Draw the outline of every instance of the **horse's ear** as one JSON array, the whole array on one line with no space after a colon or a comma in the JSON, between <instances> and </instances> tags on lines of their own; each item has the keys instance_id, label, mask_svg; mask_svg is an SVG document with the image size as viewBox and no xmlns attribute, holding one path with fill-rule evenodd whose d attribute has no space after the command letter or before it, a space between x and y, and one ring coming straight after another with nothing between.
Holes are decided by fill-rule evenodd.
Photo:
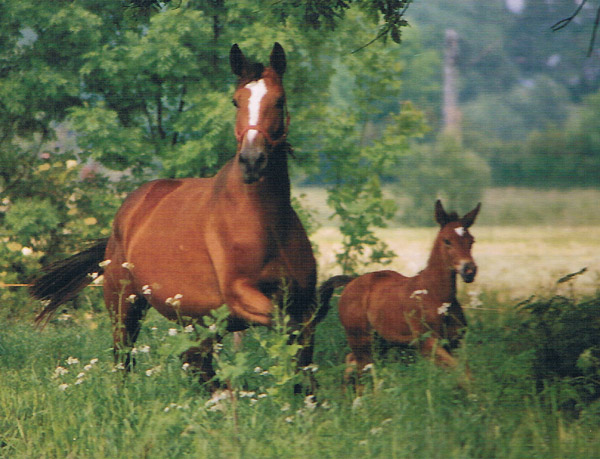
<instances>
[{"instance_id":1,"label":"horse's ear","mask_svg":"<svg viewBox=\"0 0 600 459\"><path fill-rule=\"evenodd\" d=\"M242 77L247 67L247 62L245 57L237 44L235 44L231 47L230 54L230 63L232 72L239 77Z\"/></svg>"},{"instance_id":2,"label":"horse's ear","mask_svg":"<svg viewBox=\"0 0 600 459\"><path fill-rule=\"evenodd\" d=\"M449 222L449 218L448 215L444 209L440 200L438 199L435 204L435 218L436 222L440 224L441 227L443 227Z\"/></svg>"},{"instance_id":3,"label":"horse's ear","mask_svg":"<svg viewBox=\"0 0 600 459\"><path fill-rule=\"evenodd\" d=\"M274 69L279 76L283 76L286 69L286 58L284 50L282 46L277 42L275 42L270 57L270 67Z\"/></svg>"},{"instance_id":4,"label":"horse's ear","mask_svg":"<svg viewBox=\"0 0 600 459\"><path fill-rule=\"evenodd\" d=\"M471 211L461 218L460 221L463 226L463 227L468 228L473 224L479 212L482 203L478 203L476 207Z\"/></svg>"}]
</instances>

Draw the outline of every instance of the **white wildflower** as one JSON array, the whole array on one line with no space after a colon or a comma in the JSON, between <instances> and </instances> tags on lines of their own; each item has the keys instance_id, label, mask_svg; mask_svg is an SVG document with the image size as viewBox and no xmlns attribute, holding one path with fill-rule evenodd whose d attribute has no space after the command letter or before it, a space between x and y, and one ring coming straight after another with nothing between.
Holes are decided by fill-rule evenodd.
<instances>
[{"instance_id":1,"label":"white wildflower","mask_svg":"<svg viewBox=\"0 0 600 459\"><path fill-rule=\"evenodd\" d=\"M293 416L289 416L285 418L285 422L290 423L292 423L294 420Z\"/></svg>"},{"instance_id":2,"label":"white wildflower","mask_svg":"<svg viewBox=\"0 0 600 459\"><path fill-rule=\"evenodd\" d=\"M193 333L194 331L194 327L191 323L184 328L184 332L187 333Z\"/></svg>"},{"instance_id":3,"label":"white wildflower","mask_svg":"<svg viewBox=\"0 0 600 459\"><path fill-rule=\"evenodd\" d=\"M186 363L183 363L182 368L183 371L187 371L189 369L190 365L188 362L184 362Z\"/></svg>"},{"instance_id":4,"label":"white wildflower","mask_svg":"<svg viewBox=\"0 0 600 459\"><path fill-rule=\"evenodd\" d=\"M29 247L23 247L21 251L24 257L25 256L29 256L33 254L33 249Z\"/></svg>"},{"instance_id":5,"label":"white wildflower","mask_svg":"<svg viewBox=\"0 0 600 459\"><path fill-rule=\"evenodd\" d=\"M66 363L69 365L79 364L79 359L70 356L70 357L67 358Z\"/></svg>"},{"instance_id":6,"label":"white wildflower","mask_svg":"<svg viewBox=\"0 0 600 459\"><path fill-rule=\"evenodd\" d=\"M258 394L257 398L260 399L265 398L269 395L265 393L260 393L262 394Z\"/></svg>"},{"instance_id":7,"label":"white wildflower","mask_svg":"<svg viewBox=\"0 0 600 459\"><path fill-rule=\"evenodd\" d=\"M363 372L364 370L365 372L373 369L373 363L368 363L370 364L366 364L363 368Z\"/></svg>"},{"instance_id":8,"label":"white wildflower","mask_svg":"<svg viewBox=\"0 0 600 459\"><path fill-rule=\"evenodd\" d=\"M150 346L148 345L142 345L139 349L138 347L138 352L148 354L150 351Z\"/></svg>"},{"instance_id":9,"label":"white wildflower","mask_svg":"<svg viewBox=\"0 0 600 459\"><path fill-rule=\"evenodd\" d=\"M352 405L352 409L354 410L360 408L362 405L362 398L360 397L356 397L353 402Z\"/></svg>"},{"instance_id":10,"label":"white wildflower","mask_svg":"<svg viewBox=\"0 0 600 459\"><path fill-rule=\"evenodd\" d=\"M255 396L257 394L253 391L239 391L239 397L242 398L250 398Z\"/></svg>"},{"instance_id":11,"label":"white wildflower","mask_svg":"<svg viewBox=\"0 0 600 459\"><path fill-rule=\"evenodd\" d=\"M59 390L64 391L69 387L69 384L63 383L58 386Z\"/></svg>"},{"instance_id":12,"label":"white wildflower","mask_svg":"<svg viewBox=\"0 0 600 459\"><path fill-rule=\"evenodd\" d=\"M379 434L384 430L380 427L375 427L371 429L370 432L371 435L377 435Z\"/></svg>"},{"instance_id":13,"label":"white wildflower","mask_svg":"<svg viewBox=\"0 0 600 459\"><path fill-rule=\"evenodd\" d=\"M126 269L128 270L132 270L134 268L134 264L126 261L127 262L122 263L121 266Z\"/></svg>"},{"instance_id":14,"label":"white wildflower","mask_svg":"<svg viewBox=\"0 0 600 459\"><path fill-rule=\"evenodd\" d=\"M257 373L261 373L263 371L261 367L259 366L258 366L254 368L254 372Z\"/></svg>"},{"instance_id":15,"label":"white wildflower","mask_svg":"<svg viewBox=\"0 0 600 459\"><path fill-rule=\"evenodd\" d=\"M213 323L214 324L211 324L208 328L209 331L213 333L216 333L217 331L217 325Z\"/></svg>"},{"instance_id":16,"label":"white wildflower","mask_svg":"<svg viewBox=\"0 0 600 459\"><path fill-rule=\"evenodd\" d=\"M145 295L151 295L152 291L150 286L147 284L143 286L142 287L142 294Z\"/></svg>"},{"instance_id":17,"label":"white wildflower","mask_svg":"<svg viewBox=\"0 0 600 459\"><path fill-rule=\"evenodd\" d=\"M175 328L169 328L168 333L169 336L176 336L178 334L178 330Z\"/></svg>"},{"instance_id":18,"label":"white wildflower","mask_svg":"<svg viewBox=\"0 0 600 459\"><path fill-rule=\"evenodd\" d=\"M63 313L58 318L59 321L61 321L65 322L71 319L72 315L71 314Z\"/></svg>"},{"instance_id":19,"label":"white wildflower","mask_svg":"<svg viewBox=\"0 0 600 459\"><path fill-rule=\"evenodd\" d=\"M124 370L125 368L125 367L124 363L120 362L115 365L111 371L112 372L116 372L120 370Z\"/></svg>"},{"instance_id":20,"label":"white wildflower","mask_svg":"<svg viewBox=\"0 0 600 459\"><path fill-rule=\"evenodd\" d=\"M310 410L314 410L317 406L317 404L316 399L314 395L309 395L305 397L304 402L306 408Z\"/></svg>"},{"instance_id":21,"label":"white wildflower","mask_svg":"<svg viewBox=\"0 0 600 459\"><path fill-rule=\"evenodd\" d=\"M283 412L288 411L291 407L291 405L290 404L286 402L283 406L282 404L281 411Z\"/></svg>"},{"instance_id":22,"label":"white wildflower","mask_svg":"<svg viewBox=\"0 0 600 459\"><path fill-rule=\"evenodd\" d=\"M92 358L89 363L91 364L89 365L96 365L94 364L98 363L99 359L97 358Z\"/></svg>"},{"instance_id":23,"label":"white wildflower","mask_svg":"<svg viewBox=\"0 0 600 459\"><path fill-rule=\"evenodd\" d=\"M126 301L132 304L136 302L137 296L134 294L130 294L126 299Z\"/></svg>"},{"instance_id":24,"label":"white wildflower","mask_svg":"<svg viewBox=\"0 0 600 459\"><path fill-rule=\"evenodd\" d=\"M103 268L107 266L112 262L110 261L112 260L108 259L106 260L105 260L99 263L98 265Z\"/></svg>"},{"instance_id":25,"label":"white wildflower","mask_svg":"<svg viewBox=\"0 0 600 459\"><path fill-rule=\"evenodd\" d=\"M53 377L56 378L58 377L66 374L69 373L69 370L61 366L59 366L55 369Z\"/></svg>"},{"instance_id":26,"label":"white wildflower","mask_svg":"<svg viewBox=\"0 0 600 459\"><path fill-rule=\"evenodd\" d=\"M86 364L83 369L85 370L83 371L88 371L92 369L94 367L90 364Z\"/></svg>"},{"instance_id":27,"label":"white wildflower","mask_svg":"<svg viewBox=\"0 0 600 459\"><path fill-rule=\"evenodd\" d=\"M443 303L437 310L437 311L439 315L445 315L448 311L449 308L451 304L452 303Z\"/></svg>"},{"instance_id":28,"label":"white wildflower","mask_svg":"<svg viewBox=\"0 0 600 459\"><path fill-rule=\"evenodd\" d=\"M419 289L421 290L416 290L411 293L410 298L414 298L420 296L429 294L427 289Z\"/></svg>"},{"instance_id":29,"label":"white wildflower","mask_svg":"<svg viewBox=\"0 0 600 459\"><path fill-rule=\"evenodd\" d=\"M146 376L150 376L149 377L155 374L160 372L161 368L160 366L156 366L145 371Z\"/></svg>"},{"instance_id":30,"label":"white wildflower","mask_svg":"<svg viewBox=\"0 0 600 459\"><path fill-rule=\"evenodd\" d=\"M301 370L306 371L310 371L314 373L318 371L319 368L318 365L314 364L310 364L306 366L301 368Z\"/></svg>"}]
</instances>

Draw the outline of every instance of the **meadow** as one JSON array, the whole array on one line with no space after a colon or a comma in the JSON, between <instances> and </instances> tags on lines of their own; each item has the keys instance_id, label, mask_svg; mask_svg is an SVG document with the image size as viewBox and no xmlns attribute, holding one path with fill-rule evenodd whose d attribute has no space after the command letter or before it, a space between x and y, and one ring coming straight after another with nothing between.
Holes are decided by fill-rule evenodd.
<instances>
[{"instance_id":1,"label":"meadow","mask_svg":"<svg viewBox=\"0 0 600 459\"><path fill-rule=\"evenodd\" d=\"M273 330L252 329L245 333L242 351L233 352L229 338L216 353L219 377L232 389L230 398L213 399L182 364L177 355L201 330L185 329L150 311L136 346L137 367L127 375L113 364L109 320L102 308L98 289L86 289L77 309L63 312L42 331L32 328L33 303L25 304L20 318L2 316L3 329L0 335L0 457L13 458L159 458L170 457L219 458L289 457L474 458L506 457L579 458L600 457L600 404L594 396L598 356L590 350L587 361L593 372L574 376L539 371L553 324L583 322L586 327L557 330L572 339L587 336L600 325L597 318L600 229L597 213L598 192L582 191L566 198L564 193L526 192L531 201L515 200L521 193L492 190L484 197L482 214L471 230L477 241L473 254L480 267L476 281L467 287L460 283L460 297L469 319L469 330L458 356L468 363L474 378L470 384L460 384L465 370L445 371L403 349L381 357L365 378L366 388L361 397L341 384L347 344L334 307L317 331L316 365L294 376L291 356L287 351L285 323ZM436 229L391 227L379 233L399 255L390 267L412 275L424 266ZM340 238L334 223L321 214L321 228L312 236L317 246L321 278L338 273L333 257ZM305 380L308 372L315 374L320 386L316 398L292 394L293 383ZM534 222L518 212L508 219L501 213L514 208L536 210ZM586 266L588 271L558 284L557 280ZM599 346L594 337L580 349ZM563 322L562 309L571 313ZM307 202L313 196L303 189ZM530 303L520 303L535 294Z\"/></svg>"}]
</instances>

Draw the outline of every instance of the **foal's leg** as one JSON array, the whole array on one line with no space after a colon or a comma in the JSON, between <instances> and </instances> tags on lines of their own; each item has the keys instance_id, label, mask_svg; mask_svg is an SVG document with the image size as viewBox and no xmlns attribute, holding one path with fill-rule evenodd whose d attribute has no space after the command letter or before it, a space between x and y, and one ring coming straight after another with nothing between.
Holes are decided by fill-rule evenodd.
<instances>
[{"instance_id":1,"label":"foal's leg","mask_svg":"<svg viewBox=\"0 0 600 459\"><path fill-rule=\"evenodd\" d=\"M440 366L448 368L456 368L458 364L457 360L440 344L438 339L432 337L426 339L421 346L421 352L425 357L433 359L434 363Z\"/></svg>"},{"instance_id":2,"label":"foal's leg","mask_svg":"<svg viewBox=\"0 0 600 459\"><path fill-rule=\"evenodd\" d=\"M351 382L352 376L355 375L355 387L358 395L362 394L363 385L359 382L365 367L369 364L373 363L372 348L372 334L366 330L362 330L358 331L354 330L347 331L348 343L352 351L346 358L347 367L345 371L345 383Z\"/></svg>"}]
</instances>

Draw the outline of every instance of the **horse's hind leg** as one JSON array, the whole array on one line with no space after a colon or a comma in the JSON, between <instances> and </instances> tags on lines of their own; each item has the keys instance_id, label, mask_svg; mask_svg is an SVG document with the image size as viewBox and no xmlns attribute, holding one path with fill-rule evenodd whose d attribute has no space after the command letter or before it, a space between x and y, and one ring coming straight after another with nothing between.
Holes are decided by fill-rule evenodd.
<instances>
[{"instance_id":1,"label":"horse's hind leg","mask_svg":"<svg viewBox=\"0 0 600 459\"><path fill-rule=\"evenodd\" d=\"M114 282L115 276L105 273L104 292L105 304L112 320L115 362L123 364L128 371L133 367L133 362L131 356L131 351L139 334L141 327L141 321L144 317L149 305L146 299L142 296L135 294L130 280L122 273L122 280Z\"/></svg>"}]
</instances>

